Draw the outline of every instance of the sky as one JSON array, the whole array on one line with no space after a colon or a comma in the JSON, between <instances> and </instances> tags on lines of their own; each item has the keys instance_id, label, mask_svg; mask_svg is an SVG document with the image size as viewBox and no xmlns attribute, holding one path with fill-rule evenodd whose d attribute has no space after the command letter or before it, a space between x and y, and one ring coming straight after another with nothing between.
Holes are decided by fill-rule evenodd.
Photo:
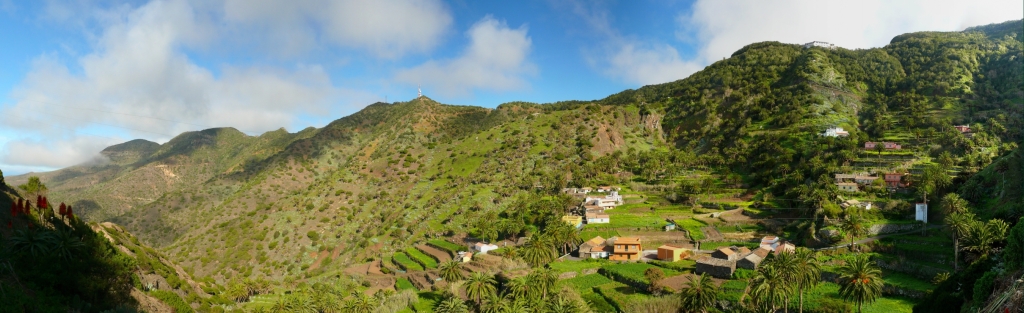
<instances>
[{"instance_id":1,"label":"sky","mask_svg":"<svg viewBox=\"0 0 1024 313\"><path fill-rule=\"evenodd\" d=\"M6 176L53 170L94 160L106 146L139 138L162 143L183 132L216 127L233 127L253 136L283 127L292 133L307 127L320 127L378 101L405 101L415 98L420 87L425 95L442 103L491 107L510 101L546 102L600 99L623 90L682 79L750 43L766 41L793 43L828 41L849 49L882 47L898 34L917 31L957 31L972 26L1022 19L1024 4L1019 0L908 0L810 1L646 0L624 1L543 0L533 1L408 0L185 0L122 1L105 0L31 1L0 0L0 168Z\"/></svg>"}]
</instances>

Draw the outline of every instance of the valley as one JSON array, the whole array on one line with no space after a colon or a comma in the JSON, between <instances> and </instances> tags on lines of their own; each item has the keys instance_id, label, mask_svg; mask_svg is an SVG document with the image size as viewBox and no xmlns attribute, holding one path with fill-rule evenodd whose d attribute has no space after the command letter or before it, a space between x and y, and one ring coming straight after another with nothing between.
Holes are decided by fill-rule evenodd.
<instances>
[{"instance_id":1,"label":"valley","mask_svg":"<svg viewBox=\"0 0 1024 313\"><path fill-rule=\"evenodd\" d=\"M491 108L442 104L424 95L408 101L374 104L324 126L290 133L283 129L253 136L228 127L186 132L162 144L139 139L103 149L100 160L50 172L6 177L0 207L12 206L12 215L3 214L2 258L11 271L0 270L1 299L25 305L48 300L54 310L109 310L128 303L149 312L528 312L755 312L785 310L818 312L996 312L1003 308L1021 308L1020 283L1024 238L1024 47L1019 20L951 32L924 32L899 35L886 47L852 50L770 42L753 43L683 80L618 92L600 100L545 103L510 102ZM24 252L35 233L74 233L87 246L73 253L88 254L111 269L89 277L110 277L108 289L64 289L32 261L41 256ZM53 205L41 209L36 196L74 207L74 216L55 222ZM34 208L19 216L13 212L23 198ZM29 188L32 176L47 186ZM27 276L46 283L22 285Z\"/></svg>"}]
</instances>

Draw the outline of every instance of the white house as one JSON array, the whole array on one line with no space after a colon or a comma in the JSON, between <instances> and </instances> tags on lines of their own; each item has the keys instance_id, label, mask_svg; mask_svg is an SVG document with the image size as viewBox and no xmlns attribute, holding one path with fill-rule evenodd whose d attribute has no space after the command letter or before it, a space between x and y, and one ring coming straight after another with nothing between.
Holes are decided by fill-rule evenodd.
<instances>
[{"instance_id":1,"label":"white house","mask_svg":"<svg viewBox=\"0 0 1024 313\"><path fill-rule=\"evenodd\" d=\"M587 224L604 223L610 223L610 217L608 214L590 213L586 213L586 216Z\"/></svg>"},{"instance_id":2,"label":"white house","mask_svg":"<svg viewBox=\"0 0 1024 313\"><path fill-rule=\"evenodd\" d=\"M832 50L836 49L836 48L835 44L830 43L821 41L813 41L803 45L804 48L819 47L828 49Z\"/></svg>"},{"instance_id":3,"label":"white house","mask_svg":"<svg viewBox=\"0 0 1024 313\"><path fill-rule=\"evenodd\" d=\"M473 246L474 250L478 251L480 253L485 253L485 254L489 251L498 249L499 248L497 245L491 244L487 244L478 242Z\"/></svg>"},{"instance_id":4,"label":"white house","mask_svg":"<svg viewBox=\"0 0 1024 313\"><path fill-rule=\"evenodd\" d=\"M769 250L773 251L777 248L779 244L780 238L776 236L766 236L761 239L760 247L763 247Z\"/></svg>"},{"instance_id":5,"label":"white house","mask_svg":"<svg viewBox=\"0 0 1024 313\"><path fill-rule=\"evenodd\" d=\"M832 127L832 128L825 129L827 130L821 135L828 137L847 137L849 136L849 132L840 127Z\"/></svg>"}]
</instances>

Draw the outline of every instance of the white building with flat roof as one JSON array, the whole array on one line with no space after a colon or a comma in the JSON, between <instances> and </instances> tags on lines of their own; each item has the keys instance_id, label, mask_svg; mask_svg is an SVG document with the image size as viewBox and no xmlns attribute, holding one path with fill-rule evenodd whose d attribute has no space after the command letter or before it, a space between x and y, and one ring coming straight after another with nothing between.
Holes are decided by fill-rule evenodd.
<instances>
[{"instance_id":1,"label":"white building with flat roof","mask_svg":"<svg viewBox=\"0 0 1024 313\"><path fill-rule=\"evenodd\" d=\"M803 45L804 48L819 47L828 49L832 50L837 49L835 45L831 43L820 41L813 41Z\"/></svg>"}]
</instances>

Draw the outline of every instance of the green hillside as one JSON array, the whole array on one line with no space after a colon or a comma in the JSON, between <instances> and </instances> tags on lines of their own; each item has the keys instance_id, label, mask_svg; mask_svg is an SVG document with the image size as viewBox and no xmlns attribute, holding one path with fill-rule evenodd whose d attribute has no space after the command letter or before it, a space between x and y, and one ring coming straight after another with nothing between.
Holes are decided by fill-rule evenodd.
<instances>
[{"instance_id":1,"label":"green hillside","mask_svg":"<svg viewBox=\"0 0 1024 313\"><path fill-rule=\"evenodd\" d=\"M530 238L523 246L508 246L467 264L462 272L499 274L502 280L525 276L544 282L544 265L576 248L583 236L642 236L647 247L663 244L754 245L761 235L780 235L800 245L818 247L836 244L836 239L820 235L851 215L838 205L849 198L877 204L879 209L863 214L869 224L914 224L911 204L926 196L934 204L953 191L967 199L981 220L999 219L1013 224L1021 215L1020 152L1024 126L1024 45L1017 34L1021 20L953 32L923 32L897 36L885 47L860 50L811 48L775 42L753 43L685 79L621 92L599 100L539 104L519 102L503 104L493 109L442 104L424 96L406 102L376 103L324 126L289 133L283 129L252 137L229 127L184 133L161 145L138 139L103 150L109 162L93 162L56 171L6 178L14 186L36 175L48 185L50 199L66 199L87 221L116 223L101 227L124 248L159 261L147 270L157 274L179 272L197 280L164 278L185 302L204 309L265 308L318 295L353 305L400 298L429 307L444 298L438 276L452 255L424 244L443 239L454 245ZM614 267L600 263L579 263L610 278L592 276L565 301L585 300L626 311L657 299L642 271L660 266ZM922 289L936 272L951 272L952 242L943 234L917 234L878 243L877 260L900 260L917 269L892 280ZM580 234L559 219L566 214L580 215L579 200L562 192L564 187L620 186L624 204L608 212L612 222L586 226ZM908 188L890 190L878 184L848 194L837 189L834 173L907 173ZM868 141L902 143L901 150L865 150ZM822 136L830 127L843 127L849 137ZM891 297L885 301L907 310L915 302ZM738 305L744 288L731 288L730 302ZM676 275L692 269L668 265L661 272ZM838 298L831 289L821 292L823 305ZM927 250L908 248L906 242L928 242ZM936 204L930 223L940 223L943 216ZM747 284L747 277L729 281L733 287ZM679 225L676 231L662 230L668 221ZM401 281L403 293L386 293ZM971 132L959 132L954 125L969 125ZM969 255L972 261L988 254Z\"/></svg>"}]
</instances>

